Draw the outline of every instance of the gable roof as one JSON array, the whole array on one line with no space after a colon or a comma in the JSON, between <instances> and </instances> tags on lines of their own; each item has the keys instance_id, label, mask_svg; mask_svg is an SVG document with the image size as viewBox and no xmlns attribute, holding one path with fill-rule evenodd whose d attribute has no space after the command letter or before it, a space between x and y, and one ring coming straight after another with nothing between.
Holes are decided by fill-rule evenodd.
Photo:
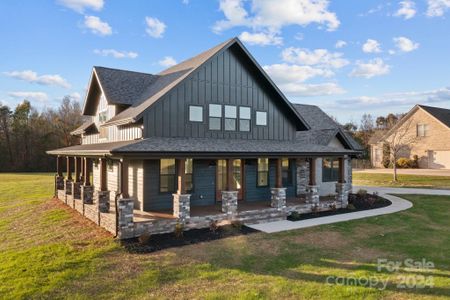
<instances>
[{"instance_id":1,"label":"gable roof","mask_svg":"<svg viewBox=\"0 0 450 300\"><path fill-rule=\"evenodd\" d=\"M83 134L89 129L95 127L95 122L94 122L91 117L90 119L86 121L81 125L77 128L71 132L69 133L72 135L79 135Z\"/></svg>"},{"instance_id":2,"label":"gable roof","mask_svg":"<svg viewBox=\"0 0 450 300\"><path fill-rule=\"evenodd\" d=\"M259 72L273 90L282 99L282 104L288 108L288 112L293 116L297 125L300 130L308 129L307 123L303 118L293 107L287 99L252 56L238 38L232 38L194 57L184 61L161 72L155 75L100 67L94 67L94 73L109 103L129 105L130 106L109 120L102 126L115 125L121 125L138 121L144 111L162 97L173 89L191 74L202 66L217 54L231 47L237 47L243 52L245 57L250 60L252 64Z\"/></svg>"},{"instance_id":3,"label":"gable roof","mask_svg":"<svg viewBox=\"0 0 450 300\"><path fill-rule=\"evenodd\" d=\"M450 109L446 109L437 107L434 107L422 105L417 105L421 108L430 114L442 123L449 128L450 128Z\"/></svg>"}]
</instances>

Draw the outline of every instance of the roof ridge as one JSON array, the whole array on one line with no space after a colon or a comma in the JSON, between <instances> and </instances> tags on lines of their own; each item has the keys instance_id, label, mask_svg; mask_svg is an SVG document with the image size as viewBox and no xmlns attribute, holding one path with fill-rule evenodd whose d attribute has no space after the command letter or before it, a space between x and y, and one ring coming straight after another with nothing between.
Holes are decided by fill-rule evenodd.
<instances>
[{"instance_id":1,"label":"roof ridge","mask_svg":"<svg viewBox=\"0 0 450 300\"><path fill-rule=\"evenodd\" d=\"M108 67L100 66L93 66L93 68L100 68L112 70L117 71L127 72L140 74L147 75L156 76L160 76L156 74L142 72L138 71L134 71L125 69L121 69Z\"/></svg>"}]
</instances>

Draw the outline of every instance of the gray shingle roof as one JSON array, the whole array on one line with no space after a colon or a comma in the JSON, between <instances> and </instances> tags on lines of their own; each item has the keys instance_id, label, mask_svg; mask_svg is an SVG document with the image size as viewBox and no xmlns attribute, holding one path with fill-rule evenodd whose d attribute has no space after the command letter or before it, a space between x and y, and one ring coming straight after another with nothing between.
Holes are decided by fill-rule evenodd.
<instances>
[{"instance_id":1,"label":"gray shingle roof","mask_svg":"<svg viewBox=\"0 0 450 300\"><path fill-rule=\"evenodd\" d=\"M450 128L450 109L446 109L442 108L428 106L422 105L417 105L429 113L437 119L448 127Z\"/></svg>"},{"instance_id":2,"label":"gray shingle roof","mask_svg":"<svg viewBox=\"0 0 450 300\"><path fill-rule=\"evenodd\" d=\"M86 121L81 125L77 128L71 132L69 133L72 135L80 135L85 133L90 127L95 125L94 120L93 122L92 118L88 118L90 119Z\"/></svg>"},{"instance_id":3,"label":"gray shingle roof","mask_svg":"<svg viewBox=\"0 0 450 300\"><path fill-rule=\"evenodd\" d=\"M111 153L112 150L128 145L138 142L139 141L133 140L131 141L125 141L105 143L89 144L78 145L62 148L47 151L47 154L58 155L102 155Z\"/></svg>"}]
</instances>

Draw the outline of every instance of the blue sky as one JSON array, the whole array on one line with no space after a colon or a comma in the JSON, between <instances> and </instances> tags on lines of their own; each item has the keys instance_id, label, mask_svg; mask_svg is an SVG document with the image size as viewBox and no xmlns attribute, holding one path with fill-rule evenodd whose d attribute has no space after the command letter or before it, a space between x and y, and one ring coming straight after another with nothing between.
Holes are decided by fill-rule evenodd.
<instances>
[{"instance_id":1,"label":"blue sky","mask_svg":"<svg viewBox=\"0 0 450 300\"><path fill-rule=\"evenodd\" d=\"M36 108L56 107L65 94L83 101L92 66L97 65L153 73L159 72L175 62L179 62L234 36L238 36L292 102L318 105L342 122L359 121L363 112L375 115L404 112L417 103L450 108L450 70L448 58L450 54L450 1L444 0L363 1L289 0L225 0L215 1L196 0L134 1L80 0L16 1L0 1L0 34L2 42L0 49L0 102L14 107L26 97Z\"/></svg>"}]
</instances>

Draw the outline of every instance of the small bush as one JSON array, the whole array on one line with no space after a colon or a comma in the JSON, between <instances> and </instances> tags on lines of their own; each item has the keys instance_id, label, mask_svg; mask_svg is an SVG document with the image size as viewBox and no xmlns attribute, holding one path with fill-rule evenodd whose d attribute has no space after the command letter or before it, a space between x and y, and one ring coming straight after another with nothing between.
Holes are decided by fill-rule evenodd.
<instances>
[{"instance_id":1,"label":"small bush","mask_svg":"<svg viewBox=\"0 0 450 300\"><path fill-rule=\"evenodd\" d=\"M357 192L357 195L360 197L365 197L367 194L367 190L363 189L359 189Z\"/></svg>"},{"instance_id":2,"label":"small bush","mask_svg":"<svg viewBox=\"0 0 450 300\"><path fill-rule=\"evenodd\" d=\"M347 208L350 210L355 210L356 208L354 205L350 203L351 204L348 204Z\"/></svg>"},{"instance_id":3,"label":"small bush","mask_svg":"<svg viewBox=\"0 0 450 300\"><path fill-rule=\"evenodd\" d=\"M234 220L234 221L231 222L231 224L235 229L240 231L242 227L243 223L242 225L242 222Z\"/></svg>"},{"instance_id":4,"label":"small bush","mask_svg":"<svg viewBox=\"0 0 450 300\"><path fill-rule=\"evenodd\" d=\"M337 209L337 207L336 202L332 202L334 203L329 204L329 208L333 211L336 211Z\"/></svg>"},{"instance_id":5,"label":"small bush","mask_svg":"<svg viewBox=\"0 0 450 300\"><path fill-rule=\"evenodd\" d=\"M290 218L294 219L295 220L299 220L300 218L300 214L296 211L295 211L290 214Z\"/></svg>"},{"instance_id":6,"label":"small bush","mask_svg":"<svg viewBox=\"0 0 450 300\"><path fill-rule=\"evenodd\" d=\"M148 243L149 242L151 238L151 234L149 233L144 233L138 237L138 240L139 244L143 245Z\"/></svg>"},{"instance_id":7,"label":"small bush","mask_svg":"<svg viewBox=\"0 0 450 300\"><path fill-rule=\"evenodd\" d=\"M419 166L419 159L418 155L414 155L412 161L412 166L410 167L414 168L418 168Z\"/></svg>"},{"instance_id":8,"label":"small bush","mask_svg":"<svg viewBox=\"0 0 450 300\"><path fill-rule=\"evenodd\" d=\"M400 168L412 168L413 164L414 166L414 161L410 159L406 158L399 158L396 163L397 167Z\"/></svg>"},{"instance_id":9,"label":"small bush","mask_svg":"<svg viewBox=\"0 0 450 300\"><path fill-rule=\"evenodd\" d=\"M176 238L180 238L184 236L183 235L184 227L182 223L177 223L175 226L175 228L174 233Z\"/></svg>"},{"instance_id":10,"label":"small bush","mask_svg":"<svg viewBox=\"0 0 450 300\"><path fill-rule=\"evenodd\" d=\"M209 228L212 233L216 233L219 227L218 224L217 220L213 220L213 222L212 220L209 226Z\"/></svg>"}]
</instances>

